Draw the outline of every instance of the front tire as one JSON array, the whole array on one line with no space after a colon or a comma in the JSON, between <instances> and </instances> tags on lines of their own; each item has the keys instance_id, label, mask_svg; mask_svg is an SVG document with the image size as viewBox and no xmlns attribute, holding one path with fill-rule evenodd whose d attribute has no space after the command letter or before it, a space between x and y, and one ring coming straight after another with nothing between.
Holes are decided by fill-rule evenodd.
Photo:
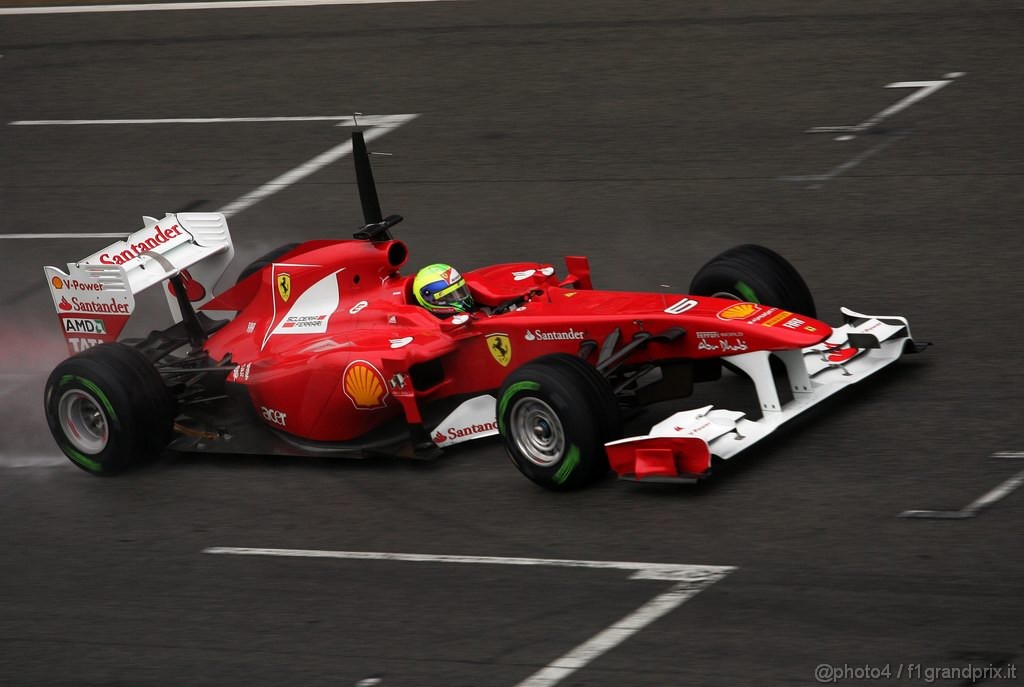
<instances>
[{"instance_id":1,"label":"front tire","mask_svg":"<svg viewBox=\"0 0 1024 687\"><path fill-rule=\"evenodd\" d=\"M76 466L94 475L106 476L117 474L156 457L171 439L176 409L176 402L155 368L142 353L120 342L90 348L60 363L50 375L45 388L44 405L49 428L59 447Z\"/></svg>"},{"instance_id":2,"label":"front tire","mask_svg":"<svg viewBox=\"0 0 1024 687\"><path fill-rule=\"evenodd\" d=\"M518 469L534 483L552 490L571 490L593 483L605 476L609 468L604 443L622 437L621 417L610 384L596 369L578 357L566 354L555 354L542 357L523 365L506 378L498 394L498 428L507 452Z\"/></svg>"},{"instance_id":3,"label":"front tire","mask_svg":"<svg viewBox=\"0 0 1024 687\"><path fill-rule=\"evenodd\" d=\"M798 271L785 259L770 249L755 244L746 244L731 249L715 257L698 270L691 283L689 293L695 295L714 296L772 306L816 318L816 307L809 289Z\"/></svg>"}]
</instances>

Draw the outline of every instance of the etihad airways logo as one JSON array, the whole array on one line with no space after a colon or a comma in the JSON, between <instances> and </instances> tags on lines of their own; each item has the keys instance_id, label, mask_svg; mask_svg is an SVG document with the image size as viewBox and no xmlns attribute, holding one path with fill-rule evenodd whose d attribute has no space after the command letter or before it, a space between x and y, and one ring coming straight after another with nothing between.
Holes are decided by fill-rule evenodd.
<instances>
[{"instance_id":1,"label":"etihad airways logo","mask_svg":"<svg viewBox=\"0 0 1024 687\"><path fill-rule=\"evenodd\" d=\"M583 340L585 337L585 332L570 327L568 330L558 331L545 331L540 329L526 330L524 338L528 341L533 341L538 340L542 341L561 340Z\"/></svg>"},{"instance_id":2,"label":"etihad airways logo","mask_svg":"<svg viewBox=\"0 0 1024 687\"><path fill-rule=\"evenodd\" d=\"M136 243L121 243L126 247L119 252L103 252L98 257L98 261L102 264L110 264L123 265L138 257L143 252L152 250L182 235L182 231L178 225L173 225L166 230L155 224L152 232L139 238Z\"/></svg>"}]
</instances>

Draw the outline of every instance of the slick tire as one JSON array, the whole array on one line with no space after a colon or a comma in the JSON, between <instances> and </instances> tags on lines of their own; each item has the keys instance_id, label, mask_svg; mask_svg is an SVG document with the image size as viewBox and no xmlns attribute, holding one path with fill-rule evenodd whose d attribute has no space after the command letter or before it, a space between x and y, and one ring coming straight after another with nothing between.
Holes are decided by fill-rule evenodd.
<instances>
[{"instance_id":1,"label":"slick tire","mask_svg":"<svg viewBox=\"0 0 1024 687\"><path fill-rule=\"evenodd\" d=\"M176 402L155 368L145 356L135 349L120 343L109 343L88 349L60 363L49 376L45 387L44 408L49 428L59 447L75 465L94 475L110 477L157 457L170 440L177 411Z\"/></svg>"},{"instance_id":2,"label":"slick tire","mask_svg":"<svg viewBox=\"0 0 1024 687\"><path fill-rule=\"evenodd\" d=\"M270 265L284 255L290 252L301 244L296 243L290 243L278 247L250 263L242 270L236 280L236 284L240 283L253 274Z\"/></svg>"},{"instance_id":3,"label":"slick tire","mask_svg":"<svg viewBox=\"0 0 1024 687\"><path fill-rule=\"evenodd\" d=\"M609 469L604 443L622 437L622 422L618 406L609 383L594 367L577 357L566 354L554 354L541 357L520 367L507 377L499 391L497 414L499 433L510 459L528 479L545 488L562 491L584 487L603 478Z\"/></svg>"},{"instance_id":4,"label":"slick tire","mask_svg":"<svg viewBox=\"0 0 1024 687\"><path fill-rule=\"evenodd\" d=\"M789 262L773 251L759 245L747 244L730 249L715 257L698 270L691 283L689 293L694 295L715 296L777 307L799 314L816 317L816 309L813 298L803 278Z\"/></svg>"}]
</instances>

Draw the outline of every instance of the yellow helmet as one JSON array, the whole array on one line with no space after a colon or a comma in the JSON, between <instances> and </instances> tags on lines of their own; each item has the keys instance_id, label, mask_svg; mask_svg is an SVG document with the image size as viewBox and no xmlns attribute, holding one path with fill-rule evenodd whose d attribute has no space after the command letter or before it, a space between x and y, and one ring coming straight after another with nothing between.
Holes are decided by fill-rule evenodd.
<instances>
[{"instance_id":1,"label":"yellow helmet","mask_svg":"<svg viewBox=\"0 0 1024 687\"><path fill-rule=\"evenodd\" d=\"M423 307L436 314L442 316L471 311L473 307L473 300L465 280L457 270L450 265L439 263L426 266L417 273L413 283L413 289L417 300Z\"/></svg>"}]
</instances>

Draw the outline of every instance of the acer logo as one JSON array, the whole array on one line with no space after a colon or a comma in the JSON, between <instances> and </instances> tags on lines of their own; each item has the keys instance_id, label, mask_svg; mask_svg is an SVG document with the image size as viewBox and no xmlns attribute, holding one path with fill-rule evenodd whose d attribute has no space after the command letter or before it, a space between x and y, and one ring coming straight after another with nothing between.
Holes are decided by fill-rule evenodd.
<instances>
[{"instance_id":1,"label":"acer logo","mask_svg":"<svg viewBox=\"0 0 1024 687\"><path fill-rule=\"evenodd\" d=\"M286 426L286 413L276 410L261 406L261 410L263 418L268 421L283 427Z\"/></svg>"},{"instance_id":2,"label":"acer logo","mask_svg":"<svg viewBox=\"0 0 1024 687\"><path fill-rule=\"evenodd\" d=\"M101 253L98 261L103 264L111 264L122 265L138 257L139 254L145 251L152 250L165 243L182 235L178 225L173 225L164 231L159 225L155 225L153 234L146 237L133 244L129 244L128 248L118 253Z\"/></svg>"}]
</instances>

